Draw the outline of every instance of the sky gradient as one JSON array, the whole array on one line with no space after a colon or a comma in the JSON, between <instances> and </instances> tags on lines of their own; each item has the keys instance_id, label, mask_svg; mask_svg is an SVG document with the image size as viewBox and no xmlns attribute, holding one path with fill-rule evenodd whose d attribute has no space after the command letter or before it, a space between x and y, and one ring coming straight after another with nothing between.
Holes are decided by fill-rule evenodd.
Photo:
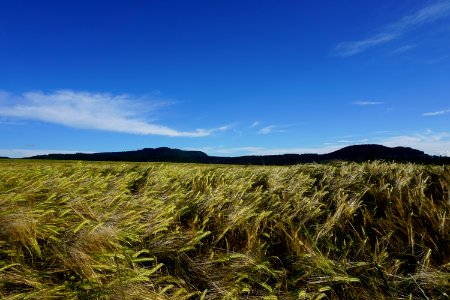
<instances>
[{"instance_id":1,"label":"sky gradient","mask_svg":"<svg viewBox=\"0 0 450 300\"><path fill-rule=\"evenodd\" d=\"M20 157L46 153L122 151L165 146L176 148L201 150L211 155L233 156L251 154L308 153L325 153L347 145L374 143L390 146L407 146L422 150L429 154L450 155L450 1L179 1L7 1L0 2L0 156Z\"/></svg>"}]
</instances>

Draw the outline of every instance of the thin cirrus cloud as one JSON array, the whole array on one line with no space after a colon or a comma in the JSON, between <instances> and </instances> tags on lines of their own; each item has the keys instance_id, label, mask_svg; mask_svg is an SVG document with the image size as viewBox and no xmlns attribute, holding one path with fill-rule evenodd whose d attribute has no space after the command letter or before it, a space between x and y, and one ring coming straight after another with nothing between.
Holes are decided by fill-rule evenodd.
<instances>
[{"instance_id":1,"label":"thin cirrus cloud","mask_svg":"<svg viewBox=\"0 0 450 300\"><path fill-rule=\"evenodd\" d=\"M427 6L410 15L404 17L397 21L386 26L377 33L362 40L343 42L337 45L334 50L334 55L345 57L356 55L372 48L401 38L405 33L428 23L430 23L446 17L450 16L450 1L441 1Z\"/></svg>"},{"instance_id":2,"label":"thin cirrus cloud","mask_svg":"<svg viewBox=\"0 0 450 300\"><path fill-rule=\"evenodd\" d=\"M258 133L259 134L265 135L273 133L281 133L286 131L280 128L281 126L274 125L270 125L265 127L264 127L259 130Z\"/></svg>"},{"instance_id":3,"label":"thin cirrus cloud","mask_svg":"<svg viewBox=\"0 0 450 300\"><path fill-rule=\"evenodd\" d=\"M353 102L354 105L363 106L367 106L380 105L384 103L385 102L373 101L357 101Z\"/></svg>"},{"instance_id":4,"label":"thin cirrus cloud","mask_svg":"<svg viewBox=\"0 0 450 300\"><path fill-rule=\"evenodd\" d=\"M400 146L405 146L421 150L428 154L450 156L450 132L436 132L431 130L427 130L423 132L419 132L405 135L394 136L385 138L378 141L380 144L391 147Z\"/></svg>"},{"instance_id":5,"label":"thin cirrus cloud","mask_svg":"<svg viewBox=\"0 0 450 300\"><path fill-rule=\"evenodd\" d=\"M258 126L259 124L260 126L260 122L259 121L255 121L251 124L250 128L254 128Z\"/></svg>"},{"instance_id":6,"label":"thin cirrus cloud","mask_svg":"<svg viewBox=\"0 0 450 300\"><path fill-rule=\"evenodd\" d=\"M445 109L447 110L443 110L431 112L427 112L422 114L424 116L435 116L442 115L450 113L450 109Z\"/></svg>"},{"instance_id":7,"label":"thin cirrus cloud","mask_svg":"<svg viewBox=\"0 0 450 300\"><path fill-rule=\"evenodd\" d=\"M4 92L0 92L0 116L47 122L74 128L99 130L132 134L141 135L156 135L174 137L202 137L210 135L215 132L228 130L230 126L225 126L209 129L197 129L193 131L181 131L162 125L149 122L145 115L153 112L158 104L134 98L128 95L114 95L103 93L80 92L69 90L62 90L51 93L37 92L30 92L19 95L14 95Z\"/></svg>"},{"instance_id":8,"label":"thin cirrus cloud","mask_svg":"<svg viewBox=\"0 0 450 300\"><path fill-rule=\"evenodd\" d=\"M416 47L415 45L404 45L406 46L402 46L392 51L391 54L394 55L401 54L407 52Z\"/></svg>"},{"instance_id":9,"label":"thin cirrus cloud","mask_svg":"<svg viewBox=\"0 0 450 300\"><path fill-rule=\"evenodd\" d=\"M321 147L311 148L293 148L277 149L253 148L249 147L246 150L252 154L256 154L260 155L265 154L303 153L320 153L318 154L328 153L349 145L373 143L391 147L403 146L421 150L428 154L437 155L450 156L450 132L436 132L429 129L421 132L415 132L403 135L398 135L379 137L370 137L358 140L341 140L334 143L325 144Z\"/></svg>"},{"instance_id":10,"label":"thin cirrus cloud","mask_svg":"<svg viewBox=\"0 0 450 300\"><path fill-rule=\"evenodd\" d=\"M272 125L270 125L260 128L257 133L261 135L264 135L276 133L283 133L287 132L287 128L293 127L298 125L301 123L294 123L290 124Z\"/></svg>"},{"instance_id":11,"label":"thin cirrus cloud","mask_svg":"<svg viewBox=\"0 0 450 300\"><path fill-rule=\"evenodd\" d=\"M341 145L331 145L333 146L313 147L307 147L301 148L297 147L287 148L270 148L254 146L234 147L229 148L222 146L213 147L193 148L187 150L199 150L211 155L239 156L240 155L268 155L291 154L296 154L313 153L322 154L331 152L337 150L343 146Z\"/></svg>"},{"instance_id":12,"label":"thin cirrus cloud","mask_svg":"<svg viewBox=\"0 0 450 300\"><path fill-rule=\"evenodd\" d=\"M229 156L242 155L268 155L279 154L296 153L300 154L305 153L315 153L320 154L329 153L342 148L346 146L358 144L379 144L390 147L395 147L400 146L409 147L423 151L428 154L450 156L450 132L437 132L430 130L426 130L421 132L417 132L401 135L370 137L357 140L341 140L330 143L325 143L321 146L315 147L308 147L300 148L296 147L288 148L269 148L252 146L229 148L223 146L213 147L208 147L197 149L205 152L211 155L225 155Z\"/></svg>"},{"instance_id":13,"label":"thin cirrus cloud","mask_svg":"<svg viewBox=\"0 0 450 300\"><path fill-rule=\"evenodd\" d=\"M61 150L35 149L0 149L0 156L3 156L11 158L21 158L34 156L39 155L43 155L55 153L60 154L74 154L79 152L88 153L95 153L92 151L83 151L65 150Z\"/></svg>"}]
</instances>

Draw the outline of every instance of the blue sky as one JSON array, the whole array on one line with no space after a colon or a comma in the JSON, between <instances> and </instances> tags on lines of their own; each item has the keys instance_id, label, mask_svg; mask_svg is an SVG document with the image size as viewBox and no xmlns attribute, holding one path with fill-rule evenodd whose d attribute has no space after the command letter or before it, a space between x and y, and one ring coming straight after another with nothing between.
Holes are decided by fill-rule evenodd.
<instances>
[{"instance_id":1,"label":"blue sky","mask_svg":"<svg viewBox=\"0 0 450 300\"><path fill-rule=\"evenodd\" d=\"M376 143L391 146L410 146L431 154L450 155L450 1L229 1L19 1L8 0L0 2L0 155L19 157L52 152L79 152L120 151L162 146L202 150L211 155L226 155L327 152L352 144Z\"/></svg>"}]
</instances>

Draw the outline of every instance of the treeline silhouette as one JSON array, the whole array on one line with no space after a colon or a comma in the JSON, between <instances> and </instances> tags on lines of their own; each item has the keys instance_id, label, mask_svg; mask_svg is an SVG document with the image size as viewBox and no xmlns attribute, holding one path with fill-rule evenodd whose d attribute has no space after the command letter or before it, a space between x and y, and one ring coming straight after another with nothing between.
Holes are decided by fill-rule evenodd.
<instances>
[{"instance_id":1,"label":"treeline silhouette","mask_svg":"<svg viewBox=\"0 0 450 300\"><path fill-rule=\"evenodd\" d=\"M450 164L450 157L427 155L422 151L406 147L388 147L380 145L370 144L365 145L357 145L349 146L327 154L293 154L271 155L253 155L233 157L228 157L210 156L203 152L199 151L188 151L164 147L156 148L145 148L140 150L117 152L91 153L59 154L37 155L25 159L70 160L97 161L117 161L140 162L167 162L190 163L221 164L258 165L290 165L302 163L323 163L335 161L363 162L368 161L379 160L399 162L410 162L422 164Z\"/></svg>"}]
</instances>

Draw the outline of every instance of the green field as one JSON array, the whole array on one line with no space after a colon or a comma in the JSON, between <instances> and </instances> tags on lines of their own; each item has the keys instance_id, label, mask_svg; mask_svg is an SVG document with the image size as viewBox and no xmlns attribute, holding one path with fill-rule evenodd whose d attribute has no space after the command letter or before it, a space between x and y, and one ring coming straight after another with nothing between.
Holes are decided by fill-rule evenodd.
<instances>
[{"instance_id":1,"label":"green field","mask_svg":"<svg viewBox=\"0 0 450 300\"><path fill-rule=\"evenodd\" d=\"M363 163L308 164L289 167L258 167L182 164L56 162L45 161L0 160L0 299L450 299L450 167L373 162Z\"/></svg>"}]
</instances>

